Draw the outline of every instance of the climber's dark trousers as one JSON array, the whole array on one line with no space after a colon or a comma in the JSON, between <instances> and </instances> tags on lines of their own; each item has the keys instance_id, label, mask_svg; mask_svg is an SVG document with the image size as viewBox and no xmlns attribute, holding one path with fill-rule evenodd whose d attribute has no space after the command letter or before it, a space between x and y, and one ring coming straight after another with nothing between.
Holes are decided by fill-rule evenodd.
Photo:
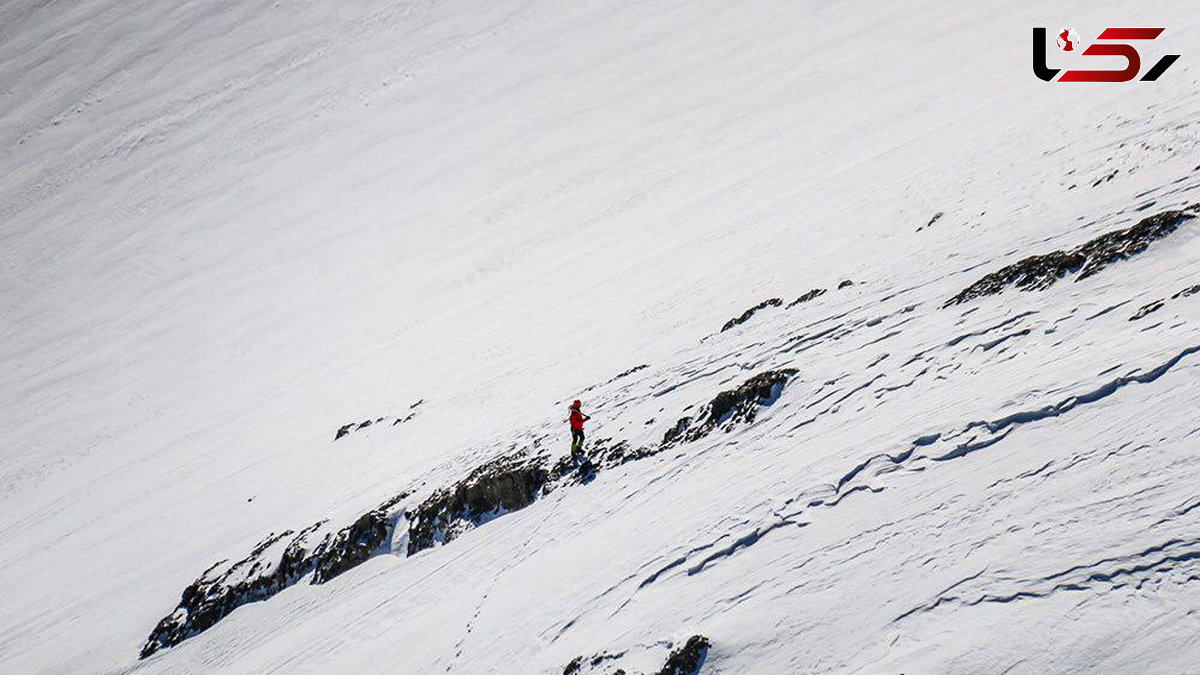
<instances>
[{"instance_id":1,"label":"climber's dark trousers","mask_svg":"<svg viewBox=\"0 0 1200 675\"><path fill-rule=\"evenodd\" d=\"M584 433L582 429L572 429L572 452L576 453L581 451L584 443Z\"/></svg>"}]
</instances>

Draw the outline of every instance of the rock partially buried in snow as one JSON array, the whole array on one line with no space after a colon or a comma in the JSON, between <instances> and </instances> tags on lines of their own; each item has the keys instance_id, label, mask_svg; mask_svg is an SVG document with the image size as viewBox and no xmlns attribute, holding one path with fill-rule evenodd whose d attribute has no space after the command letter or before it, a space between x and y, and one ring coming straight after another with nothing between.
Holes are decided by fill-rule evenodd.
<instances>
[{"instance_id":1,"label":"rock partially buried in snow","mask_svg":"<svg viewBox=\"0 0 1200 675\"><path fill-rule=\"evenodd\" d=\"M1115 262L1129 258L1146 250L1151 243L1172 233L1181 225L1195 217L1189 210L1167 211L1151 216L1128 228L1113 231L1097 237L1073 249L1054 251L1046 254L1030 256L986 276L966 288L945 303L944 307L961 304L980 297L997 294L1010 286L1029 291L1046 289L1070 273L1079 272L1076 281L1090 277Z\"/></svg>"},{"instance_id":2,"label":"rock partially buried in snow","mask_svg":"<svg viewBox=\"0 0 1200 675\"><path fill-rule=\"evenodd\" d=\"M464 530L506 513L522 509L535 501L549 477L544 458L519 456L501 458L479 467L461 481L432 495L411 514L408 556L434 546L450 542Z\"/></svg>"},{"instance_id":3,"label":"rock partially buried in snow","mask_svg":"<svg viewBox=\"0 0 1200 675\"><path fill-rule=\"evenodd\" d=\"M705 661L712 642L704 635L692 635L685 644L669 653L663 666L652 675L698 675ZM609 671L608 663L622 659L624 652L616 654L603 653L588 657L579 656L572 660L563 670L563 675L610 675L641 675L621 668Z\"/></svg>"},{"instance_id":4,"label":"rock partially buried in snow","mask_svg":"<svg viewBox=\"0 0 1200 675\"><path fill-rule=\"evenodd\" d=\"M719 392L697 415L682 418L663 436L662 445L667 446L679 442L690 442L706 436L718 427L727 423L754 422L759 408L773 403L789 380L797 373L796 369L789 368L763 372L753 377L735 389Z\"/></svg>"},{"instance_id":5,"label":"rock partially buried in snow","mask_svg":"<svg viewBox=\"0 0 1200 675\"><path fill-rule=\"evenodd\" d=\"M599 471L655 456L675 444L697 440L719 427L755 421L759 408L772 405L796 369L781 369L760 373L733 390L719 392L695 418L683 418L657 446L633 447L627 442L604 438L593 441L590 457L582 461L567 455L555 461L547 454L524 450L486 462L455 483L434 492L410 512L401 505L412 493L404 491L335 532L317 535L328 524L323 520L296 534L290 531L268 537L243 560L227 567L224 560L212 566L184 591L178 607L155 626L140 652L143 659L205 631L240 606L268 598L308 577L314 585L324 583L387 551L400 521L408 523L405 557L452 541L463 533L503 515L525 508L556 487L590 482Z\"/></svg>"},{"instance_id":6,"label":"rock partially buried in snow","mask_svg":"<svg viewBox=\"0 0 1200 675\"><path fill-rule=\"evenodd\" d=\"M789 308L798 304L806 303L826 293L828 291L823 288L815 288L802 295L788 305Z\"/></svg>"},{"instance_id":7,"label":"rock partially buried in snow","mask_svg":"<svg viewBox=\"0 0 1200 675\"><path fill-rule=\"evenodd\" d=\"M748 321L757 312L768 307L776 307L782 305L782 300L779 298L771 298L760 303L748 309L738 317L731 319L722 327L721 332L729 330Z\"/></svg>"},{"instance_id":8,"label":"rock partially buried in snow","mask_svg":"<svg viewBox=\"0 0 1200 675\"><path fill-rule=\"evenodd\" d=\"M708 651L711 645L707 637L701 635L691 636L684 646L671 653L666 663L657 675L697 675L707 656Z\"/></svg>"}]
</instances>

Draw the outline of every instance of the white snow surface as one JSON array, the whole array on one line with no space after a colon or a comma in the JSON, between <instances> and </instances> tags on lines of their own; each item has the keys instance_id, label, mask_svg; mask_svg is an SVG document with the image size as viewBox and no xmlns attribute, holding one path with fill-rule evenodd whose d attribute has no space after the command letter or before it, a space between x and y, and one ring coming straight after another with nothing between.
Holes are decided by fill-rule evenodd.
<instances>
[{"instance_id":1,"label":"white snow surface","mask_svg":"<svg viewBox=\"0 0 1200 675\"><path fill-rule=\"evenodd\" d=\"M1026 256L1070 247L1158 212L1200 202L1199 20L1191 2L859 2L600 0L404 1L12 0L0 6L0 540L0 673L559 673L574 656L617 655L602 667L652 674L670 649L699 633L713 642L701 674L862 673L1200 673L1200 294L1172 296L1200 282L1200 220L1092 277L941 307L977 278ZM597 475L408 558L401 544L323 585L297 584L144 661L137 654L156 623L175 609L184 588L217 561L241 559L266 536L326 519L340 527L406 488L423 496L537 437L554 437L566 454L565 403L583 398L591 436L654 444L686 412L761 371L789 366L799 373L756 420ZM1162 53L1183 56L1157 83L1045 84L1030 72L1030 28L1071 26L1086 39L1108 26L1167 26L1161 39L1141 45L1145 69ZM785 301L722 333L723 323L771 296ZM346 422L406 416L412 420L333 435ZM830 292L790 308L788 302L817 286ZM1058 67L1089 63L1051 48ZM1161 298L1164 307L1133 321L1138 308Z\"/></svg>"}]
</instances>

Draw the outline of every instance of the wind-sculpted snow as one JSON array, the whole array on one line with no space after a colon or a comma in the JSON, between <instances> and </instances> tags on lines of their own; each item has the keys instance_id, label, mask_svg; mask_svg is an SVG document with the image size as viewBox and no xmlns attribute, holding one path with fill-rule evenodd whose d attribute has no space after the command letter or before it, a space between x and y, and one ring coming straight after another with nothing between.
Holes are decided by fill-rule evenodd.
<instances>
[{"instance_id":1,"label":"wind-sculpted snow","mask_svg":"<svg viewBox=\"0 0 1200 675\"><path fill-rule=\"evenodd\" d=\"M979 297L997 294L1009 287L1030 291L1047 289L1066 275L1078 272L1077 281L1090 277L1115 262L1132 257L1146 250L1152 243L1173 233L1179 226L1196 217L1191 211L1171 210L1148 217L1131 227L1107 233L1091 240L1076 248L1027 257L986 276L966 288L945 303L946 307L964 303Z\"/></svg>"},{"instance_id":2,"label":"wind-sculpted snow","mask_svg":"<svg viewBox=\"0 0 1200 675\"><path fill-rule=\"evenodd\" d=\"M86 3L0 2L0 331L0 415L6 429L0 483L0 673L120 675L290 673L559 675L575 658L581 675L672 675L696 668L688 635L712 639L698 675L1192 673L1200 659L1196 628L1200 334L1200 99L1188 57L1148 86L1044 87L1027 70L1028 28L1049 19L1029 2L931 3L424 1ZM1168 27L1153 49L1186 55L1193 6L1150 0L1143 12ZM585 454L571 457L565 405L579 398L589 416ZM1078 26L1110 26L1095 2L1063 8Z\"/></svg>"},{"instance_id":3,"label":"wind-sculpted snow","mask_svg":"<svg viewBox=\"0 0 1200 675\"><path fill-rule=\"evenodd\" d=\"M1160 298L1147 303L1140 308L1128 319L1131 321L1137 321L1161 309L1167 304L1167 300ZM1194 285L1186 288L1173 294L1169 299L1172 301L1187 297L1194 294L1200 293L1200 285Z\"/></svg>"},{"instance_id":4,"label":"wind-sculpted snow","mask_svg":"<svg viewBox=\"0 0 1200 675\"><path fill-rule=\"evenodd\" d=\"M1200 580L1200 540L1172 539L1142 551L1073 566L1036 579L998 579L989 575L977 575L957 584L930 602L907 611L896 618L897 623L915 615L931 612L948 605L967 607L988 603L1014 603L1045 598L1059 592L1079 592L1110 593L1128 587L1138 589L1163 583L1186 585Z\"/></svg>"}]
</instances>

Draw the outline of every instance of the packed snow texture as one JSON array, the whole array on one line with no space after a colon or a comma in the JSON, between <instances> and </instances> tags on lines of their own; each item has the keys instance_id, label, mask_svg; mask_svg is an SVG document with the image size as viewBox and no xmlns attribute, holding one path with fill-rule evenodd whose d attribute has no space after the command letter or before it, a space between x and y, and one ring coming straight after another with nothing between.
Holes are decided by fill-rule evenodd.
<instances>
[{"instance_id":1,"label":"packed snow texture","mask_svg":"<svg viewBox=\"0 0 1200 675\"><path fill-rule=\"evenodd\" d=\"M1190 3L733 2L712 0L217 2L206 0L14 0L0 6L0 399L0 673L555 673L665 673L701 662L700 673L1195 673L1200 662L1200 217L1200 103L1194 59L1200 22ZM1030 72L1031 27L1073 25L1084 42L1107 26L1166 26L1162 38L1139 45L1145 65L1168 53L1183 57L1155 83L1045 84ZM281 582L140 659L148 638L197 581L246 585L275 574ZM1031 284L971 286L1035 256L1097 250L1088 243L1175 210L1183 215L1094 269L1073 258ZM570 464L565 405L583 399L592 464ZM514 461L535 462L520 495L468 480ZM1051 48L1052 67L1120 67Z\"/></svg>"}]
</instances>

